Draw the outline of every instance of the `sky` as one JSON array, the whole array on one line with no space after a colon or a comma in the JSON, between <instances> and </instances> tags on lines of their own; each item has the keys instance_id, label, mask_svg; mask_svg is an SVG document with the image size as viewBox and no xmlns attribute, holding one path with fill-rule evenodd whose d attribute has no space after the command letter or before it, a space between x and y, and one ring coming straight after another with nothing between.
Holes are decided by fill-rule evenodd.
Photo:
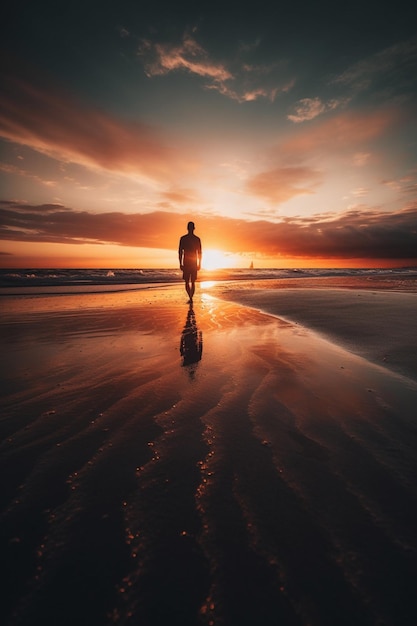
<instances>
[{"instance_id":1,"label":"sky","mask_svg":"<svg viewBox=\"0 0 417 626\"><path fill-rule=\"evenodd\" d=\"M0 150L0 265L5 268L67 267L140 268L178 267L178 240L192 219L203 244L203 267L257 267L389 267L417 265L417 25L413 4L402 0L386 5L374 2L257 2L245 8L241 2L154 2L118 0L58 2L23 0L3 8L1 33Z\"/></svg>"}]
</instances>

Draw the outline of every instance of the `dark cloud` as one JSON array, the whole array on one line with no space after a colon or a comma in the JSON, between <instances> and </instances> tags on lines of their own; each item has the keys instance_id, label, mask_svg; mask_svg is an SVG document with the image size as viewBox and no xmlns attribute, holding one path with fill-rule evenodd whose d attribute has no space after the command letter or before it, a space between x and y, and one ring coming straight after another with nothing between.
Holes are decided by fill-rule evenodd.
<instances>
[{"instance_id":1,"label":"dark cloud","mask_svg":"<svg viewBox=\"0 0 417 626\"><path fill-rule=\"evenodd\" d=\"M401 210L389 213L376 209L358 208L337 216L325 214L304 218L287 218L278 223L265 220L251 221L215 216L195 215L179 215L162 211L145 214L130 214L118 212L100 214L78 211L59 205L32 206L3 201L0 205L2 227L0 233L1 239L36 242L116 244L122 246L174 249L179 236L185 228L188 219L195 219L198 232L207 248L213 247L235 252L281 257L290 257L350 259L417 259L417 203L412 204Z\"/></svg>"},{"instance_id":2,"label":"dark cloud","mask_svg":"<svg viewBox=\"0 0 417 626\"><path fill-rule=\"evenodd\" d=\"M368 90L371 86L378 88L378 94L380 95L379 89L389 90L391 86L395 86L395 92L402 90L407 91L416 87L416 74L414 70L417 62L417 40L415 36L409 40L398 42L373 54L366 58L361 60L345 70L342 74L334 79L334 83L347 86L353 92Z\"/></svg>"},{"instance_id":3,"label":"dark cloud","mask_svg":"<svg viewBox=\"0 0 417 626\"><path fill-rule=\"evenodd\" d=\"M26 205L10 202L0 202L0 211L1 219L0 238L20 241L66 243L79 244L89 243L158 248L170 247L173 241L166 235L172 229L179 229L179 218L171 213L157 212L150 214L130 214L115 212L103 213L99 214L85 211L76 211L61 205Z\"/></svg>"}]
</instances>

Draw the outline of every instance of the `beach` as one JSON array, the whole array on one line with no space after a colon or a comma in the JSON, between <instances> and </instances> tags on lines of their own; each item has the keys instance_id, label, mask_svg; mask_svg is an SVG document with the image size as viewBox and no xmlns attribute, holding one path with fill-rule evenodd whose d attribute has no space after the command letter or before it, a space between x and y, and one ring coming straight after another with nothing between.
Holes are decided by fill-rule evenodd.
<instances>
[{"instance_id":1,"label":"beach","mask_svg":"<svg viewBox=\"0 0 417 626\"><path fill-rule=\"evenodd\" d=\"M326 280L200 282L191 307L182 284L150 285L124 291L2 296L0 316L1 338L1 554L6 580L3 584L2 623L8 626L180 625L185 626L414 626L417 622L415 597L417 574L417 293L415 283L333 278Z\"/></svg>"}]
</instances>

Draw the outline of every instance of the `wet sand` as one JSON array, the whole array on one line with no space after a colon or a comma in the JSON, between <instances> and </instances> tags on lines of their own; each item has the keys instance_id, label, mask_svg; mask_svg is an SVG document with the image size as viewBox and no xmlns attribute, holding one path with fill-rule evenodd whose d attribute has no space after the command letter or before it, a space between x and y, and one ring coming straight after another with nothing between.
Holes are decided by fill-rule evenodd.
<instances>
[{"instance_id":1,"label":"wet sand","mask_svg":"<svg viewBox=\"0 0 417 626\"><path fill-rule=\"evenodd\" d=\"M261 293L246 293L241 284L239 297L226 285L213 289L200 287L192 309L187 305L182 286L116 293L29 298L3 298L0 317L2 338L1 463L1 554L6 580L3 584L2 622L9 625L200 625L405 626L417 624L415 593L417 574L417 429L416 416L417 382L410 363L398 349L400 331L389 340L391 324L380 315L379 328L388 330L380 339L391 362L379 358L363 325L367 315L376 318L370 294L363 292L360 306L355 291L323 290L322 315L309 290L299 292L297 302L310 316L289 321L297 305L292 292L281 298L288 311L281 314L272 301L260 303ZM348 327L354 310L363 333L356 337ZM386 291L387 305L414 306ZM338 312L335 324L327 313L329 307Z\"/></svg>"},{"instance_id":2,"label":"wet sand","mask_svg":"<svg viewBox=\"0 0 417 626\"><path fill-rule=\"evenodd\" d=\"M271 281L259 281L255 283L227 283L212 290L215 295L258 309L294 323L304 325L330 340L367 359L417 380L417 286L412 283L379 280L359 279L345 277L337 281L332 278Z\"/></svg>"}]
</instances>

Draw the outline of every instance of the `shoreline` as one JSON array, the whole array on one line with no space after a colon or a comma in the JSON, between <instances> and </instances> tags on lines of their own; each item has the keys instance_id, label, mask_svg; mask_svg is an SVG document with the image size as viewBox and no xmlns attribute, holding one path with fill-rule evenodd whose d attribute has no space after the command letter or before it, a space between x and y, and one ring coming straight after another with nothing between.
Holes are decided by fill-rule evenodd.
<instances>
[{"instance_id":1,"label":"shoreline","mask_svg":"<svg viewBox=\"0 0 417 626\"><path fill-rule=\"evenodd\" d=\"M348 286L333 286L333 281L325 280L317 287L290 284L275 284L263 289L246 289L239 285L219 285L213 291L218 296L256 309L293 323L302 325L318 333L327 339L382 366L389 367L417 381L417 292L409 289L393 289L384 285L376 289L352 280L348 281Z\"/></svg>"},{"instance_id":2,"label":"shoreline","mask_svg":"<svg viewBox=\"0 0 417 626\"><path fill-rule=\"evenodd\" d=\"M417 380L417 286L415 279L395 281L388 274L377 278L363 277L316 277L312 278L208 281L197 282L197 298L212 294L224 300L229 300L312 330L324 338L337 344L354 353L369 359L377 364ZM154 300L152 293L158 294L161 290L171 294L178 293L181 302L182 283L150 283L124 289L120 284L120 289L98 290L100 286L80 292L76 290L58 292L33 288L33 292L16 295L2 295L3 315L27 314L31 311L53 310L56 303L67 310L100 307L104 301L110 307L129 306L142 296L150 301Z\"/></svg>"}]
</instances>

